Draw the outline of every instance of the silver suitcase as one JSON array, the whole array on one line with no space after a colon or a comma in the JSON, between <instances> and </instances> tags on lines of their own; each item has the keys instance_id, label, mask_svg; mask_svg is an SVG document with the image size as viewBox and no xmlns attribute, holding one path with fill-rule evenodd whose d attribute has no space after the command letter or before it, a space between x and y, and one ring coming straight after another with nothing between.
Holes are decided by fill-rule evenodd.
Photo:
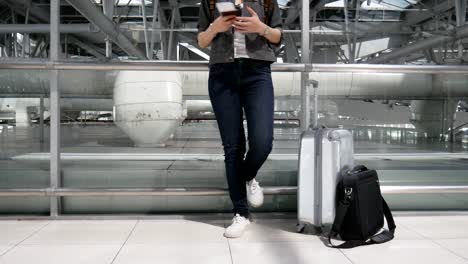
<instances>
[{"instance_id":1,"label":"silver suitcase","mask_svg":"<svg viewBox=\"0 0 468 264\"><path fill-rule=\"evenodd\" d=\"M316 227L320 227L332 224L335 216L335 190L342 171L353 167L354 163L353 152L353 138L350 131L342 129L319 128L306 131L302 134L301 139L299 158L298 185L298 232L302 232L305 225L310 224Z\"/></svg>"}]
</instances>

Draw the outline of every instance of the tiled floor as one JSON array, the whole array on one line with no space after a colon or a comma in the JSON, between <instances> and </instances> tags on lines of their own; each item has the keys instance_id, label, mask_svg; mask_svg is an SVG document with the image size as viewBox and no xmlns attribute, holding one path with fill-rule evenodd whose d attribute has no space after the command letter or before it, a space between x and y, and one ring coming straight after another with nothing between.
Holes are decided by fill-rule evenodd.
<instances>
[{"instance_id":1,"label":"tiled floor","mask_svg":"<svg viewBox=\"0 0 468 264\"><path fill-rule=\"evenodd\" d=\"M215 264L232 263L252 263L259 264L292 263L340 263L395 263L402 264L406 263L445 264L468 263L468 213L450 213L408 214L396 212L397 229L396 238L388 243L344 250L327 248L318 235L296 233L294 215L267 214L259 214L255 216L255 221L241 239L227 239L222 236L224 228L230 221L226 215L215 215L168 217L158 219L132 220L96 220L12 221L6 220L0 221L0 263L146 263L211 263Z\"/></svg>"}]
</instances>

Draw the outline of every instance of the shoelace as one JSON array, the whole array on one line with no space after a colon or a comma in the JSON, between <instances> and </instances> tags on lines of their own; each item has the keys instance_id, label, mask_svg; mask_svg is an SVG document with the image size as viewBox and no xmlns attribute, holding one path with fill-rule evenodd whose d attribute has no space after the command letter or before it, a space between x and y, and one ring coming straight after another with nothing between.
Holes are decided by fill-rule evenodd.
<instances>
[{"instance_id":1,"label":"shoelace","mask_svg":"<svg viewBox=\"0 0 468 264\"><path fill-rule=\"evenodd\" d=\"M254 193L260 188L258 182L254 180L253 180L251 184L250 185L251 192Z\"/></svg>"},{"instance_id":2,"label":"shoelace","mask_svg":"<svg viewBox=\"0 0 468 264\"><path fill-rule=\"evenodd\" d=\"M233 219L233 224L239 224L243 222L244 221L243 217L237 214L236 214L234 218Z\"/></svg>"}]
</instances>

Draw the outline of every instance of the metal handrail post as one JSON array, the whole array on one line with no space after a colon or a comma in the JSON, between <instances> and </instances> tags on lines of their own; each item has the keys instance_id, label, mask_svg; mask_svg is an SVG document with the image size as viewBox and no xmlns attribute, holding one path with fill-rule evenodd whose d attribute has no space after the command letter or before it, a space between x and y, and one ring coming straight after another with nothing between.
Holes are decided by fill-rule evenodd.
<instances>
[{"instance_id":1,"label":"metal handrail post","mask_svg":"<svg viewBox=\"0 0 468 264\"><path fill-rule=\"evenodd\" d=\"M49 72L50 76L50 153L51 157L50 162L50 187L52 190L58 188L60 185L61 172L60 155L60 145L61 141L60 130L60 98L59 75L59 70L52 70ZM51 64L59 60L60 52L60 34L59 30L60 14L60 0L51 0L50 7L51 24L50 37L50 58ZM55 196L50 198L50 216L58 216L60 213L60 198Z\"/></svg>"},{"instance_id":2,"label":"metal handrail post","mask_svg":"<svg viewBox=\"0 0 468 264\"><path fill-rule=\"evenodd\" d=\"M318 128L318 120L319 116L318 109L318 90L317 92L319 82L315 80L308 80L307 84L309 89L312 85L313 90L314 104L314 121L313 126L314 128Z\"/></svg>"},{"instance_id":3,"label":"metal handrail post","mask_svg":"<svg viewBox=\"0 0 468 264\"><path fill-rule=\"evenodd\" d=\"M310 92L308 84L309 82L309 74L305 72L301 73L301 110L300 123L301 131L305 131L309 128L310 124Z\"/></svg>"}]
</instances>

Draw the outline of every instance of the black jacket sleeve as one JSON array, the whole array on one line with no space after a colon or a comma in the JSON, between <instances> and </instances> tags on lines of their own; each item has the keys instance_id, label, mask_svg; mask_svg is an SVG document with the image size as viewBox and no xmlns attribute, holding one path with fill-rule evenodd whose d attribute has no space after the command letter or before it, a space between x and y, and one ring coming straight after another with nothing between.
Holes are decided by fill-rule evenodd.
<instances>
[{"instance_id":1,"label":"black jacket sleeve","mask_svg":"<svg viewBox=\"0 0 468 264\"><path fill-rule=\"evenodd\" d=\"M281 11L278 5L277 0L273 0L271 1L272 7L271 5L269 14L270 18L270 27L278 29L281 31L281 37L279 43L273 44L275 43L269 43L274 49L279 48L284 41L283 32L283 25L280 11Z\"/></svg>"},{"instance_id":2,"label":"black jacket sleeve","mask_svg":"<svg viewBox=\"0 0 468 264\"><path fill-rule=\"evenodd\" d=\"M201 3L199 11L199 18L197 28L198 28L198 32L197 34L206 30L209 26L211 22L210 19L211 21L209 6L209 0L202 0Z\"/></svg>"}]
</instances>

